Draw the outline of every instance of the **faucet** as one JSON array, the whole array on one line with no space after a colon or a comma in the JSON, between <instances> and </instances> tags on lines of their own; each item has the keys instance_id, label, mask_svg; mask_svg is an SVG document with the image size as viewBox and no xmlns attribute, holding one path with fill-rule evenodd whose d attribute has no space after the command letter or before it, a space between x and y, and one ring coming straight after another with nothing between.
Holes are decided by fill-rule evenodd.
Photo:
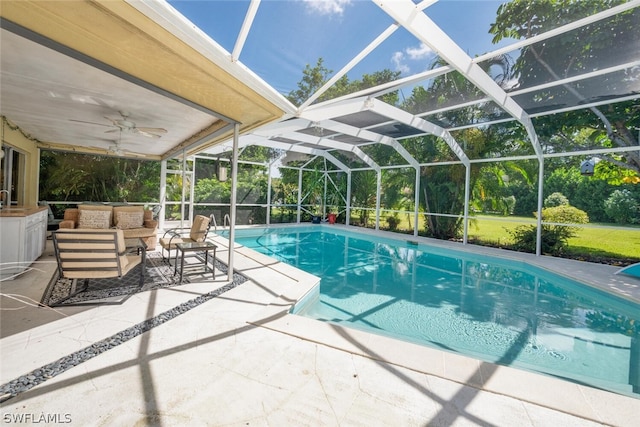
<instances>
[{"instance_id":1,"label":"faucet","mask_svg":"<svg viewBox=\"0 0 640 427\"><path fill-rule=\"evenodd\" d=\"M1 190L0 191L0 196L2 193L6 193L5 201L10 203L10 192L7 190L3 190L5 189ZM4 208L3 207L3 202L4 201L0 200L0 209Z\"/></svg>"}]
</instances>

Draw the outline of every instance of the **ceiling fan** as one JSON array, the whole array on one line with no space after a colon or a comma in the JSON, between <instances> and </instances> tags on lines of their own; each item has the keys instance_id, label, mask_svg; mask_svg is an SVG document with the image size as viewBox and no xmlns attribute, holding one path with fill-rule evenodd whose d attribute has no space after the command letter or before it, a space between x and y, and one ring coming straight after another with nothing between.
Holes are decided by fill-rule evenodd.
<instances>
[{"instance_id":1,"label":"ceiling fan","mask_svg":"<svg viewBox=\"0 0 640 427\"><path fill-rule=\"evenodd\" d=\"M102 152L106 151L106 154L113 155L120 157L146 157L144 154L138 153L123 149L121 142L121 129L118 139L110 139L98 138L111 144L106 148L103 146L92 146L89 147L98 150Z\"/></svg>"},{"instance_id":2,"label":"ceiling fan","mask_svg":"<svg viewBox=\"0 0 640 427\"><path fill-rule=\"evenodd\" d=\"M135 122L129 120L129 112L119 111L121 118L116 119L105 116L107 120L111 121L112 125L106 125L106 124L69 119L72 121L112 127L114 128L104 132L106 133L121 132L138 134L146 137L155 138L160 138L162 134L166 134L167 130L162 128L142 127L138 127Z\"/></svg>"},{"instance_id":3,"label":"ceiling fan","mask_svg":"<svg viewBox=\"0 0 640 427\"><path fill-rule=\"evenodd\" d=\"M132 157L144 157L144 155L125 150L123 150L120 144L120 141L116 140L115 140L113 145L110 145L107 150L109 153L117 156Z\"/></svg>"}]
</instances>

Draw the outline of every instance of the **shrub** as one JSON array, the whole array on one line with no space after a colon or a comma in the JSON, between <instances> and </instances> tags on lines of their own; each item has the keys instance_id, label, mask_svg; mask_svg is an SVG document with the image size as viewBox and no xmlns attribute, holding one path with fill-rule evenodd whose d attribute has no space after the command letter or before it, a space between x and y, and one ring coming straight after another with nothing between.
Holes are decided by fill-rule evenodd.
<instances>
[{"instance_id":1,"label":"shrub","mask_svg":"<svg viewBox=\"0 0 640 427\"><path fill-rule=\"evenodd\" d=\"M567 232L567 227L543 225L541 232L541 253L544 254L558 256L562 254L567 244L567 239L573 236L573 233ZM532 253L535 253L536 249L537 226L519 226L512 230L508 230L515 242L513 245L514 250Z\"/></svg>"},{"instance_id":2,"label":"shrub","mask_svg":"<svg viewBox=\"0 0 640 427\"><path fill-rule=\"evenodd\" d=\"M589 222L589 219L587 213L575 207L567 205L562 205L560 206L550 207L542 209L542 220L546 222L569 224L585 224Z\"/></svg>"},{"instance_id":3,"label":"shrub","mask_svg":"<svg viewBox=\"0 0 640 427\"><path fill-rule=\"evenodd\" d=\"M396 213L394 216L387 216L386 220L389 226L389 230L392 231L396 231L400 221L400 220Z\"/></svg>"},{"instance_id":4,"label":"shrub","mask_svg":"<svg viewBox=\"0 0 640 427\"><path fill-rule=\"evenodd\" d=\"M604 205L605 212L615 223L629 223L638 222L638 215L640 211L639 205L629 190L623 189L625 190L616 190L605 200Z\"/></svg>"},{"instance_id":5,"label":"shrub","mask_svg":"<svg viewBox=\"0 0 640 427\"><path fill-rule=\"evenodd\" d=\"M543 203L544 207L547 208L561 206L568 206L569 202L568 198L563 195L562 193L558 192L554 192L545 199Z\"/></svg>"},{"instance_id":6,"label":"shrub","mask_svg":"<svg viewBox=\"0 0 640 427\"><path fill-rule=\"evenodd\" d=\"M568 244L568 240L576 235L579 228L573 225L561 225L543 224L541 230L541 252L545 254L557 256L561 255ZM588 215L583 211L574 207L566 205L551 207L542 210L542 220L548 223L573 224L580 224L589 223ZM514 230L508 231L514 241L513 249L520 251L535 253L536 246L537 226L524 225L515 228Z\"/></svg>"}]
</instances>

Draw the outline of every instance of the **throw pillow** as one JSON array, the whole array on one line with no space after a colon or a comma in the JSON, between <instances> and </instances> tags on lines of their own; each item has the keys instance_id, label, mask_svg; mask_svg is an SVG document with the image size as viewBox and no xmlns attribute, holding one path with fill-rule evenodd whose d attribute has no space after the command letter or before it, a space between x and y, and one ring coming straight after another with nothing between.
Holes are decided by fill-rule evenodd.
<instances>
[{"instance_id":1,"label":"throw pillow","mask_svg":"<svg viewBox=\"0 0 640 427\"><path fill-rule=\"evenodd\" d=\"M143 215L144 215L142 211L133 212L121 211L117 211L116 214L116 222L115 227L118 229L126 229L141 228L143 225Z\"/></svg>"},{"instance_id":2,"label":"throw pillow","mask_svg":"<svg viewBox=\"0 0 640 427\"><path fill-rule=\"evenodd\" d=\"M78 221L78 228L99 229L110 229L110 219L111 213L110 211L90 210L79 210Z\"/></svg>"},{"instance_id":3,"label":"throw pillow","mask_svg":"<svg viewBox=\"0 0 640 427\"><path fill-rule=\"evenodd\" d=\"M112 220L113 216L112 211L112 206L108 205L99 204L95 205L91 204L83 204L85 203L78 205L78 210L81 211L107 211L109 215L109 229L112 225Z\"/></svg>"}]
</instances>

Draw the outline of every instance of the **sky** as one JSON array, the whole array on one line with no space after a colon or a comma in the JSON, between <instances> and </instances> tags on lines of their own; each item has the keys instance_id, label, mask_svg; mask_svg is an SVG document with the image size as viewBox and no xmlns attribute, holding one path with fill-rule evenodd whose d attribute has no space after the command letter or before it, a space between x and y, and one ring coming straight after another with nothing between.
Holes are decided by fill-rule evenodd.
<instances>
[{"instance_id":1,"label":"sky","mask_svg":"<svg viewBox=\"0 0 640 427\"><path fill-rule=\"evenodd\" d=\"M323 59L325 67L335 72L339 71L394 21L370 0L262 0L239 60L284 96L296 89L306 65L315 66L319 58ZM442 0L426 8L427 15L446 32L465 51L472 57L495 49L505 44L493 45L488 30L502 1L490 0ZM171 5L230 53L233 49L249 4L248 0L169 0ZM349 80L360 79L363 74L388 69L401 72L403 77L428 69L436 56L432 51L404 29L399 29L348 73Z\"/></svg>"}]
</instances>

